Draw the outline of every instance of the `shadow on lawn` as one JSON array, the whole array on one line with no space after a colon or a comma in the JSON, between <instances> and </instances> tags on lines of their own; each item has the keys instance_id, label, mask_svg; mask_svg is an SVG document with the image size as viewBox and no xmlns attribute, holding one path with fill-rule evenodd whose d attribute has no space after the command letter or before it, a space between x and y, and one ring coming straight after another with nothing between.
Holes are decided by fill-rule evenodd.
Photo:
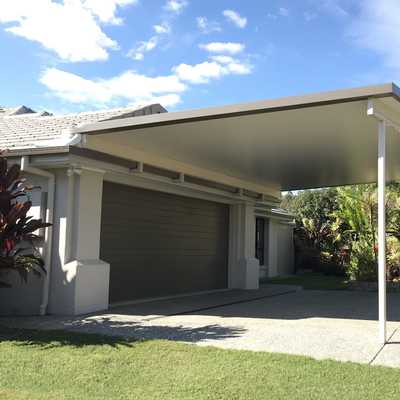
<instances>
[{"instance_id":1,"label":"shadow on lawn","mask_svg":"<svg viewBox=\"0 0 400 400\"><path fill-rule=\"evenodd\" d=\"M117 321L105 316L96 319L90 318L65 323L64 326L56 330L41 330L6 328L0 326L0 342L10 341L19 343L21 345L41 346L46 349L62 346L67 346L82 347L88 345L97 345L101 346L106 345L116 347L120 345L125 346L132 346L135 342L159 339L168 340L180 341L188 343L196 343L208 340L221 340L241 336L246 330L239 327L224 327L217 325L209 325L195 328L180 326L173 327L156 325L144 325L135 322Z\"/></svg>"},{"instance_id":2,"label":"shadow on lawn","mask_svg":"<svg viewBox=\"0 0 400 400\"><path fill-rule=\"evenodd\" d=\"M100 345L98 346L108 345L114 347L120 345L131 346L133 340L115 337L108 337L97 334L82 334L60 330L43 330L25 329L0 327L0 343L8 342L12 342L22 346L39 346L44 349L49 349L64 346L81 347L89 345Z\"/></svg>"}]
</instances>

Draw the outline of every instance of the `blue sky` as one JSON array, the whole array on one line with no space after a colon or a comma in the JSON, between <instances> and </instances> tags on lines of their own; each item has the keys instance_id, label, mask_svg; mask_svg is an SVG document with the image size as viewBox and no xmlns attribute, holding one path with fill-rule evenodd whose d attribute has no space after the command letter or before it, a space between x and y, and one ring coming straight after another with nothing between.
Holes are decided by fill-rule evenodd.
<instances>
[{"instance_id":1,"label":"blue sky","mask_svg":"<svg viewBox=\"0 0 400 400\"><path fill-rule=\"evenodd\" d=\"M59 113L160 102L170 110L196 108L371 84L396 81L400 74L400 2L396 0L212 0L0 0L1 104L5 106L26 105Z\"/></svg>"}]
</instances>

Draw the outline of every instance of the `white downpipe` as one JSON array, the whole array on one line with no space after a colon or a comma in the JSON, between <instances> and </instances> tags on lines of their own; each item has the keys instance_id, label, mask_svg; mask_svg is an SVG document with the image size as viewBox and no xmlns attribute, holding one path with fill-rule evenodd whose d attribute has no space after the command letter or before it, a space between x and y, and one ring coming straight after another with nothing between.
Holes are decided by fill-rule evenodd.
<instances>
[{"instance_id":1,"label":"white downpipe","mask_svg":"<svg viewBox=\"0 0 400 400\"><path fill-rule=\"evenodd\" d=\"M29 157L25 156L21 158L21 171L27 172L36 175L45 177L48 181L48 189L47 187L48 194L46 212L46 222L53 224L54 206L55 182L55 178L54 174L44 170L32 167L29 162ZM49 295L51 268L52 237L52 226L45 229L45 235L44 239L45 243L44 260L47 267L42 293L42 297L40 307L40 315L45 315L47 310Z\"/></svg>"},{"instance_id":2,"label":"white downpipe","mask_svg":"<svg viewBox=\"0 0 400 400\"><path fill-rule=\"evenodd\" d=\"M74 168L70 168L67 170L68 182L68 186L66 218L66 231L64 259L64 265L71 261L71 254L72 248L71 244L72 240L72 223L74 208L74 198L75 172Z\"/></svg>"},{"instance_id":3,"label":"white downpipe","mask_svg":"<svg viewBox=\"0 0 400 400\"><path fill-rule=\"evenodd\" d=\"M378 144L378 278L379 300L379 339L382 344L386 343L387 339L386 320L387 320L386 275L386 214L385 197L386 175L386 123L383 119L379 121Z\"/></svg>"}]
</instances>

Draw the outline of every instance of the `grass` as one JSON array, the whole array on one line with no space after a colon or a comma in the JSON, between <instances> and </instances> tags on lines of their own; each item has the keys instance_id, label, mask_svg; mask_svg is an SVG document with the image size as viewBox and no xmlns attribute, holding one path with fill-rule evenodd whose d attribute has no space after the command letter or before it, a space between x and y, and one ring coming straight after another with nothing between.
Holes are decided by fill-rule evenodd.
<instances>
[{"instance_id":1,"label":"grass","mask_svg":"<svg viewBox=\"0 0 400 400\"><path fill-rule=\"evenodd\" d=\"M306 290L342 290L348 288L348 283L347 278L343 277L325 275L322 273L318 273L311 272L288 277L280 277L268 279L265 283L271 283L292 285L296 285L301 286Z\"/></svg>"},{"instance_id":2,"label":"grass","mask_svg":"<svg viewBox=\"0 0 400 400\"><path fill-rule=\"evenodd\" d=\"M42 400L55 399L125 399L156 400L227 399L231 400L248 399L325 399L398 399L400 389L399 370L387 368L331 361L318 361L304 357L267 353L216 349L160 340L130 342L119 339L93 335L51 331L45 332L2 329L0 333L0 396L1 400L16 399Z\"/></svg>"}]
</instances>

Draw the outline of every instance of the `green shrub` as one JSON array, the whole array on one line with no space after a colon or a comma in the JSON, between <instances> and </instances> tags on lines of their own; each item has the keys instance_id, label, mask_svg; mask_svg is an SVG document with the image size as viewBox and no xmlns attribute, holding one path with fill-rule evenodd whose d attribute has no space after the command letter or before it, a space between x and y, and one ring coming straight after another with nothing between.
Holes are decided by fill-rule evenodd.
<instances>
[{"instance_id":1,"label":"green shrub","mask_svg":"<svg viewBox=\"0 0 400 400\"><path fill-rule=\"evenodd\" d=\"M15 164L8 168L7 159L0 154L0 287L8 287L10 286L5 277L9 272L14 272L18 273L22 280L26 282L28 273L32 273L40 275L46 272L44 268L44 263L40 254L35 245L36 242L39 238L35 233L38 229L50 226L50 224L44 222L40 219L34 219L27 215L30 209L32 204L29 198L29 194L33 187L27 185L21 175L20 166Z\"/></svg>"},{"instance_id":2,"label":"green shrub","mask_svg":"<svg viewBox=\"0 0 400 400\"><path fill-rule=\"evenodd\" d=\"M328 276L334 276L343 277L347 276L347 270L346 266L343 265L336 262L331 261L322 259L320 263L320 268L323 273Z\"/></svg>"}]
</instances>

